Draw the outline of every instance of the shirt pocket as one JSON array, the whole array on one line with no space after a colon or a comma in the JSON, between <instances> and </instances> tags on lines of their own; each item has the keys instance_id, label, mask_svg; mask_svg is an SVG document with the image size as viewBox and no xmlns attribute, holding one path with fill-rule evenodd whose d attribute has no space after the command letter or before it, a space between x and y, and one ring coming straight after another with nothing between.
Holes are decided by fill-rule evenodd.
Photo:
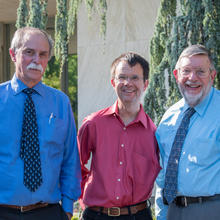
<instances>
[{"instance_id":1,"label":"shirt pocket","mask_svg":"<svg viewBox=\"0 0 220 220\"><path fill-rule=\"evenodd\" d=\"M42 142L47 145L53 145L54 147L58 147L63 146L63 145L65 141L66 131L66 127L65 122L64 120L54 116L55 117L46 116L48 117L42 117L42 121L40 131L39 131Z\"/></svg>"}]
</instances>

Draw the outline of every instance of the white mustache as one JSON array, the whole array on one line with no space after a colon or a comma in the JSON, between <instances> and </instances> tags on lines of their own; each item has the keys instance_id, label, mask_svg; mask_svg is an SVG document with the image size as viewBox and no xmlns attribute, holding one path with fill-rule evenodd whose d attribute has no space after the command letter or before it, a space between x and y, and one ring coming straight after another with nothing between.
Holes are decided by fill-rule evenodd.
<instances>
[{"instance_id":1,"label":"white mustache","mask_svg":"<svg viewBox=\"0 0 220 220\"><path fill-rule=\"evenodd\" d=\"M43 68L41 64L37 64L31 63L27 66L28 71L30 69L36 69L42 72L40 73L43 73Z\"/></svg>"}]
</instances>

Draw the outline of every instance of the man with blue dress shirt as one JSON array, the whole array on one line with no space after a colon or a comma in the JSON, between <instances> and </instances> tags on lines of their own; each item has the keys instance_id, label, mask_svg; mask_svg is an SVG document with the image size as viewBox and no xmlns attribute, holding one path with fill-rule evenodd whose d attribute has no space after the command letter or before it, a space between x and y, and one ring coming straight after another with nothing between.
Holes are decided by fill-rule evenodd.
<instances>
[{"instance_id":1,"label":"man with blue dress shirt","mask_svg":"<svg viewBox=\"0 0 220 220\"><path fill-rule=\"evenodd\" d=\"M180 91L183 97L182 99L167 110L162 119L156 133L156 137L158 141L160 150L162 169L156 181L157 185L156 196L156 214L157 220L196 220L215 220L220 219L220 124L220 92L212 87L216 72L210 53L203 45L191 45L182 52L177 62L174 72L173 72ZM172 167L168 166L173 154L172 149L176 143L176 138L181 122L186 111L190 107L194 109L194 113L190 118L186 135L183 139L179 159L175 159ZM177 167L177 176L175 181L175 179L175 162ZM174 172L169 177L170 169Z\"/></svg>"},{"instance_id":2,"label":"man with blue dress shirt","mask_svg":"<svg viewBox=\"0 0 220 220\"><path fill-rule=\"evenodd\" d=\"M42 84L41 80L50 57L53 44L51 37L45 32L39 29L30 27L26 27L17 30L15 33L11 43L10 54L12 60L15 64L16 71L11 81L0 84L0 180L0 220L15 220L19 219L26 220L64 220L71 219L73 207L73 202L77 200L81 192L80 187L81 174L76 139L76 130L70 102L67 96L62 92ZM23 118L27 118L28 122L23 122ZM24 131L28 125L31 129ZM27 172L35 173L33 176ZM30 114L34 112L34 116Z\"/></svg>"}]
</instances>

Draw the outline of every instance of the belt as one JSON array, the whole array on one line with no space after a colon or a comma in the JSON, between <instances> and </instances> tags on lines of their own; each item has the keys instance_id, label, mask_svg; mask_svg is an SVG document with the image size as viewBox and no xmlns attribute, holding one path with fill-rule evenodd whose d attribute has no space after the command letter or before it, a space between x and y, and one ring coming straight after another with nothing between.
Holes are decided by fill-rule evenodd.
<instances>
[{"instance_id":1,"label":"belt","mask_svg":"<svg viewBox=\"0 0 220 220\"><path fill-rule=\"evenodd\" d=\"M213 196L209 196L193 197L179 196L174 199L173 203L174 203L178 206L182 207L186 207L190 204L195 203L202 203L207 201L211 201L220 200L220 194L217 194Z\"/></svg>"},{"instance_id":2,"label":"belt","mask_svg":"<svg viewBox=\"0 0 220 220\"><path fill-rule=\"evenodd\" d=\"M139 211L143 210L148 207L147 204L146 200L145 202L144 202L134 205L123 207L110 207L110 208L94 206L92 207L88 207L89 209L94 211L104 213L102 214L107 214L109 216L115 216L126 215L135 214Z\"/></svg>"},{"instance_id":3,"label":"belt","mask_svg":"<svg viewBox=\"0 0 220 220\"><path fill-rule=\"evenodd\" d=\"M22 212L25 212L36 209L46 207L50 204L47 203L38 203L34 204L25 206L9 205L5 204L0 204L0 207L10 208L18 210Z\"/></svg>"}]
</instances>

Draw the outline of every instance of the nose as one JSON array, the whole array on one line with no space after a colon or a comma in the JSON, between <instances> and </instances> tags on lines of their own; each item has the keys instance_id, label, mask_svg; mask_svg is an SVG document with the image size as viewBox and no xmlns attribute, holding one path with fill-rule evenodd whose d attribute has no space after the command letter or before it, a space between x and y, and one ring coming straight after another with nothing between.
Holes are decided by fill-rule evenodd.
<instances>
[{"instance_id":1,"label":"nose","mask_svg":"<svg viewBox=\"0 0 220 220\"><path fill-rule=\"evenodd\" d=\"M189 75L189 79L193 81L193 80L197 80L198 77L196 71L192 70Z\"/></svg>"},{"instance_id":2,"label":"nose","mask_svg":"<svg viewBox=\"0 0 220 220\"><path fill-rule=\"evenodd\" d=\"M40 55L37 53L35 53L33 57L33 62L39 64L40 62Z\"/></svg>"},{"instance_id":3,"label":"nose","mask_svg":"<svg viewBox=\"0 0 220 220\"><path fill-rule=\"evenodd\" d=\"M131 83L131 78L127 77L126 77L124 81L124 84L128 84Z\"/></svg>"}]
</instances>

